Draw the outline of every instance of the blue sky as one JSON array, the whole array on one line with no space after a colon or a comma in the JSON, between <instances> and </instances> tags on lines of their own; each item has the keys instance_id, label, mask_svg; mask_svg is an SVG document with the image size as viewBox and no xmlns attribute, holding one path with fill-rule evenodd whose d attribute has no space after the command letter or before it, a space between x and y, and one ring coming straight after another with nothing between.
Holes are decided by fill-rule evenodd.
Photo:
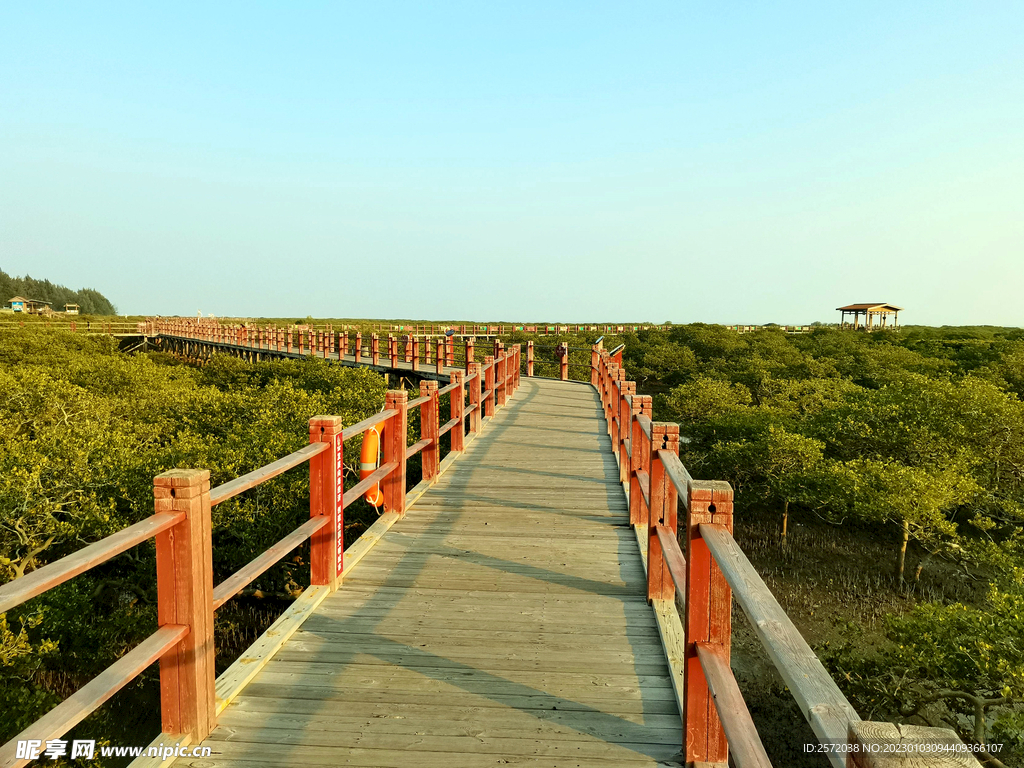
<instances>
[{"instance_id":1,"label":"blue sky","mask_svg":"<svg viewBox=\"0 0 1024 768\"><path fill-rule=\"evenodd\" d=\"M694 3L665 3L428 3L6 4L0 26L0 269L101 290L127 313L592 321L619 320L800 323L836 319L835 306L857 301L887 301L906 307L906 323L1024 325L1024 2Z\"/></svg>"}]
</instances>

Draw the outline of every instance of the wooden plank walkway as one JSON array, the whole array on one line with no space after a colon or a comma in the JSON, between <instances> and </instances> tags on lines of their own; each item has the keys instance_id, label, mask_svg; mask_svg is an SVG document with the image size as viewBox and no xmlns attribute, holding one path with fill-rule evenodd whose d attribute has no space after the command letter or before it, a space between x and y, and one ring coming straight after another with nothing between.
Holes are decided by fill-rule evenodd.
<instances>
[{"instance_id":1,"label":"wooden plank walkway","mask_svg":"<svg viewBox=\"0 0 1024 768\"><path fill-rule=\"evenodd\" d=\"M679 765L680 718L654 615L645 598L645 575L595 391L587 385L523 378L522 387L440 479L376 545L223 713L208 741L212 757L179 759L174 764L193 768L350 765L383 768L453 768L487 766L600 766Z\"/></svg>"}]
</instances>

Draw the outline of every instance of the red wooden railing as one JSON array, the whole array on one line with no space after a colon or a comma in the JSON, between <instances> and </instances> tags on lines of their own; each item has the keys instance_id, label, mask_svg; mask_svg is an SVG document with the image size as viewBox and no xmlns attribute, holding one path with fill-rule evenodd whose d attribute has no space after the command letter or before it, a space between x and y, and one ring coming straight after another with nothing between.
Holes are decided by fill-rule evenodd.
<instances>
[{"instance_id":1,"label":"red wooden railing","mask_svg":"<svg viewBox=\"0 0 1024 768\"><path fill-rule=\"evenodd\" d=\"M463 451L466 435L478 433L485 419L510 398L519 386L518 347L512 348L450 375L451 384L439 389L436 381L422 381L418 398L410 400L407 390L389 390L383 411L346 428L337 416L317 416L309 421L309 445L266 466L211 489L208 470L174 469L154 477L154 514L147 519L0 587L0 614L148 540L155 537L159 629L106 670L0 748L0 767L24 766L30 761L16 757L17 741L57 739L80 722L155 661L160 660L162 731L171 734L190 734L194 743L209 735L216 722L213 624L215 611L299 544L310 539L310 583L336 589L344 569L343 511L366 492L380 483L386 513L406 514L407 460L422 451L423 481L433 483L438 475L441 436L450 434L450 455ZM219 584L213 585L211 508L308 461L310 476L310 519ZM346 491L343 482L343 444L375 425L384 425L380 467ZM421 433L419 441L407 446L407 413L412 407L420 408ZM439 397L449 393L451 418L439 426Z\"/></svg>"},{"instance_id":2,"label":"red wooden railing","mask_svg":"<svg viewBox=\"0 0 1024 768\"><path fill-rule=\"evenodd\" d=\"M727 482L693 480L679 458L679 425L652 421L650 396L636 394L636 383L625 380L621 346L609 352L598 343L593 346L591 383L599 392L613 449L628 496L630 519L646 552L649 599L655 606L677 688L683 723L684 764L725 764L727 760L739 768L767 768L771 765L730 667L732 599L736 599L819 741L825 746L824 754L836 768L883 766L895 754L913 757L922 768L979 765L952 730L863 722L733 539L733 490ZM676 616L677 601L682 604L682 616ZM671 620L680 624L676 635Z\"/></svg>"}]
</instances>

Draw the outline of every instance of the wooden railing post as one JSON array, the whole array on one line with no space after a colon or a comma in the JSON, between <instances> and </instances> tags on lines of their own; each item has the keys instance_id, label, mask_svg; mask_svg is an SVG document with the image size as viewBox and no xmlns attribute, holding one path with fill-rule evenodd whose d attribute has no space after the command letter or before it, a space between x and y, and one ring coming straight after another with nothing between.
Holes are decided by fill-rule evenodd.
<instances>
[{"instance_id":1,"label":"wooden railing post","mask_svg":"<svg viewBox=\"0 0 1024 768\"><path fill-rule=\"evenodd\" d=\"M482 406L481 399L483 374L481 364L474 362L470 362L468 375L473 377L469 385L469 404L473 409L470 415L470 419L469 432L475 434L479 432L481 421L481 410Z\"/></svg>"},{"instance_id":2,"label":"wooden railing post","mask_svg":"<svg viewBox=\"0 0 1024 768\"><path fill-rule=\"evenodd\" d=\"M430 400L420 405L421 439L430 439L431 443L422 450L422 480L433 482L438 470L439 456L438 434L439 428L439 411L438 382L424 380L420 382L419 397L429 396Z\"/></svg>"},{"instance_id":3,"label":"wooden railing post","mask_svg":"<svg viewBox=\"0 0 1024 768\"><path fill-rule=\"evenodd\" d=\"M341 359L348 354L348 345L349 341L348 337L349 335L347 330L344 330L341 335L340 354L338 359Z\"/></svg>"},{"instance_id":4,"label":"wooden railing post","mask_svg":"<svg viewBox=\"0 0 1024 768\"><path fill-rule=\"evenodd\" d=\"M287 332L287 351L290 355L293 351L294 340L293 337L293 329L289 328Z\"/></svg>"},{"instance_id":5,"label":"wooden railing post","mask_svg":"<svg viewBox=\"0 0 1024 768\"><path fill-rule=\"evenodd\" d=\"M450 393L450 418L459 420L450 431L450 447L452 452L464 450L465 430L464 416L465 402L465 373L461 371L453 371L451 375L451 383L457 385Z\"/></svg>"},{"instance_id":6,"label":"wooden railing post","mask_svg":"<svg viewBox=\"0 0 1024 768\"><path fill-rule=\"evenodd\" d=\"M497 353L495 356L495 405L500 408L505 404L506 396L506 357L503 342L495 340L495 348Z\"/></svg>"},{"instance_id":7,"label":"wooden railing post","mask_svg":"<svg viewBox=\"0 0 1024 768\"><path fill-rule=\"evenodd\" d=\"M355 334L355 339L354 358L356 363L359 363L361 361L362 349L362 335L360 331Z\"/></svg>"},{"instance_id":8,"label":"wooden railing post","mask_svg":"<svg viewBox=\"0 0 1024 768\"><path fill-rule=\"evenodd\" d=\"M388 390L386 397L385 409L393 409L399 412L387 422L384 430L383 441L382 462L386 464L394 462L398 464L397 468L386 476L381 484L385 510L394 512L401 516L405 515L406 485L406 459L408 390Z\"/></svg>"},{"instance_id":9,"label":"wooden railing post","mask_svg":"<svg viewBox=\"0 0 1024 768\"><path fill-rule=\"evenodd\" d=\"M328 443L331 447L310 459L310 517L328 516L331 521L312 536L310 553L311 585L327 585L332 592L337 589L343 566L344 539L343 534L343 468L342 419L336 416L314 416L309 422L309 443Z\"/></svg>"},{"instance_id":10,"label":"wooden railing post","mask_svg":"<svg viewBox=\"0 0 1024 768\"><path fill-rule=\"evenodd\" d=\"M685 617L683 623L685 639L685 672L683 716L685 762L725 763L729 757L725 735L696 650L696 643L717 645L728 663L731 640L731 591L700 533L699 524L712 523L723 526L731 533L733 529L733 490L726 481L691 481L688 494L689 506L686 516L683 546L686 563L686 582Z\"/></svg>"},{"instance_id":11,"label":"wooden railing post","mask_svg":"<svg viewBox=\"0 0 1024 768\"><path fill-rule=\"evenodd\" d=\"M442 374L443 372L445 356L444 345L444 339L442 337L437 339L436 344L436 355L435 368L437 374Z\"/></svg>"},{"instance_id":12,"label":"wooden railing post","mask_svg":"<svg viewBox=\"0 0 1024 768\"><path fill-rule=\"evenodd\" d=\"M468 375L472 372L470 367L475 361L475 337L468 337L466 340L466 364L465 369Z\"/></svg>"},{"instance_id":13,"label":"wooden railing post","mask_svg":"<svg viewBox=\"0 0 1024 768\"><path fill-rule=\"evenodd\" d=\"M454 336L446 336L446 347L447 351L446 355L447 367L454 367Z\"/></svg>"},{"instance_id":14,"label":"wooden railing post","mask_svg":"<svg viewBox=\"0 0 1024 768\"><path fill-rule=\"evenodd\" d=\"M411 348L412 352L411 367L414 372L419 371L420 361L420 341L418 336L416 337L412 337Z\"/></svg>"},{"instance_id":15,"label":"wooden railing post","mask_svg":"<svg viewBox=\"0 0 1024 768\"><path fill-rule=\"evenodd\" d=\"M599 366L600 357L598 344L592 345L591 357L591 361L590 384L596 388L598 386Z\"/></svg>"},{"instance_id":16,"label":"wooden railing post","mask_svg":"<svg viewBox=\"0 0 1024 768\"><path fill-rule=\"evenodd\" d=\"M634 395L632 401L631 430L631 448L629 486L629 508L631 525L642 524L646 519L642 513L642 496L637 473L643 471L650 477L650 452L651 444L639 423L637 416L643 415L650 419L652 412L652 396L640 395Z\"/></svg>"},{"instance_id":17,"label":"wooden railing post","mask_svg":"<svg viewBox=\"0 0 1024 768\"><path fill-rule=\"evenodd\" d=\"M489 355L485 357L485 364L486 369L485 376L485 388L488 393L484 401L484 416L489 417L494 416L495 404L495 357Z\"/></svg>"},{"instance_id":18,"label":"wooden railing post","mask_svg":"<svg viewBox=\"0 0 1024 768\"><path fill-rule=\"evenodd\" d=\"M531 340L527 342L527 377L534 377L534 342Z\"/></svg>"},{"instance_id":19,"label":"wooden railing post","mask_svg":"<svg viewBox=\"0 0 1024 768\"><path fill-rule=\"evenodd\" d=\"M648 600L673 600L675 592L674 584L665 562L660 541L655 531L655 526L662 525L668 528L675 534L677 530L677 491L666 472L658 452L664 449L678 456L679 444L679 428L677 424L657 422L651 428L649 488L650 506L648 517Z\"/></svg>"},{"instance_id":20,"label":"wooden railing post","mask_svg":"<svg viewBox=\"0 0 1024 768\"><path fill-rule=\"evenodd\" d=\"M567 343L563 342L560 346L560 379L564 381L569 379L569 352Z\"/></svg>"},{"instance_id":21,"label":"wooden railing post","mask_svg":"<svg viewBox=\"0 0 1024 768\"><path fill-rule=\"evenodd\" d=\"M412 337L409 333L404 336L404 361L408 363L413 363L413 350Z\"/></svg>"},{"instance_id":22,"label":"wooden railing post","mask_svg":"<svg viewBox=\"0 0 1024 768\"><path fill-rule=\"evenodd\" d=\"M179 644L160 659L160 690L163 733L191 734L196 743L206 738L215 726L215 665L210 485L208 470L174 469L154 477L155 513L184 512L185 520L155 536L159 625L187 625L190 631Z\"/></svg>"},{"instance_id":23,"label":"wooden railing post","mask_svg":"<svg viewBox=\"0 0 1024 768\"><path fill-rule=\"evenodd\" d=\"M388 346L390 366L394 369L398 367L398 342L397 338L389 334L388 337Z\"/></svg>"},{"instance_id":24,"label":"wooden railing post","mask_svg":"<svg viewBox=\"0 0 1024 768\"><path fill-rule=\"evenodd\" d=\"M606 381L605 411L607 432L610 438L612 436L614 427L614 407L617 390L615 383L618 379L618 367L610 364Z\"/></svg>"},{"instance_id":25,"label":"wooden railing post","mask_svg":"<svg viewBox=\"0 0 1024 768\"><path fill-rule=\"evenodd\" d=\"M630 452L636 448L632 441L632 420L633 416L632 401L636 396L636 382L622 381L621 399L619 411L619 460L620 482L625 483L629 481L630 463L630 457L627 451L627 440L629 444Z\"/></svg>"}]
</instances>

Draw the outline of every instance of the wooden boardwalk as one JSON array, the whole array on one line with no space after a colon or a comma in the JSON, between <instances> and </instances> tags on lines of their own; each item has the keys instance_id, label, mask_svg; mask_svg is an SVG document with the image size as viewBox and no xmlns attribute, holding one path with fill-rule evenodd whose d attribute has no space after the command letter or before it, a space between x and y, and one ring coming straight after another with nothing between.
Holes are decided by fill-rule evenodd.
<instances>
[{"instance_id":1,"label":"wooden boardwalk","mask_svg":"<svg viewBox=\"0 0 1024 768\"><path fill-rule=\"evenodd\" d=\"M678 765L681 736L680 717L654 615L645 598L645 575L595 390L585 385L524 378L519 392L492 419L464 453L344 579L343 587L326 598L276 655L224 710L208 740L212 757L179 759L173 764L195 768L304 765L400 767Z\"/></svg>"}]
</instances>

